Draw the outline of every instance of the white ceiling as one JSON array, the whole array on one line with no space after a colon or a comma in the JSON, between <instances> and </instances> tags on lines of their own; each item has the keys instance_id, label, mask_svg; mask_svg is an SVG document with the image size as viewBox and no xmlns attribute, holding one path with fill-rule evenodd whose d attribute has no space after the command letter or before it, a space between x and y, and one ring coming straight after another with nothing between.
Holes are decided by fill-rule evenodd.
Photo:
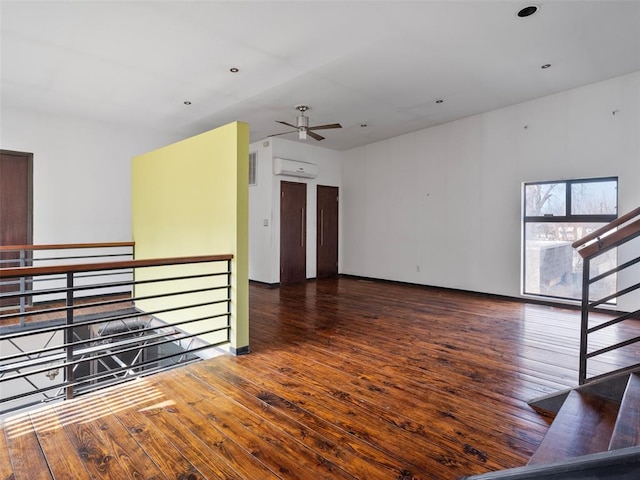
<instances>
[{"instance_id":1,"label":"white ceiling","mask_svg":"<svg viewBox=\"0 0 640 480\"><path fill-rule=\"evenodd\" d=\"M132 125L141 125L185 136L199 133L235 120L250 123L252 142L289 129L273 120L295 123L297 103L310 105L311 125L340 122L343 130L324 130L325 141L305 140L311 144L343 150L620 75L640 70L640 1L515 0L493 1L201 1L0 1L1 78L0 102L7 106L68 114ZM517 10L534 2L541 6L539 13L527 18L517 18ZM230 67L239 67L239 73L230 73ZM295 141L296 134L284 136ZM552 68L539 68L549 62Z\"/></svg>"}]
</instances>

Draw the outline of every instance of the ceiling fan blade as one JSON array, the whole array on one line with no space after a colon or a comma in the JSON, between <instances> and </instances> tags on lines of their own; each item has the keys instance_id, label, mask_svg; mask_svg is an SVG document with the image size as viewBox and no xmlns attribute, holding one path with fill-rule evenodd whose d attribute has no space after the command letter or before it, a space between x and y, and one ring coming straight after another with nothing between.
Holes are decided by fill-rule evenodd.
<instances>
[{"instance_id":1,"label":"ceiling fan blade","mask_svg":"<svg viewBox=\"0 0 640 480\"><path fill-rule=\"evenodd\" d=\"M311 137L318 141L320 141L324 139L326 137L323 137L309 130L307 130L307 134Z\"/></svg>"},{"instance_id":2,"label":"ceiling fan blade","mask_svg":"<svg viewBox=\"0 0 640 480\"><path fill-rule=\"evenodd\" d=\"M298 131L297 129L295 130L281 133L269 135L266 137L270 137L283 135L293 133L298 133Z\"/></svg>"},{"instance_id":3,"label":"ceiling fan blade","mask_svg":"<svg viewBox=\"0 0 640 480\"><path fill-rule=\"evenodd\" d=\"M282 121L276 121L276 122L290 127L293 128L297 129L298 127L289 123Z\"/></svg>"},{"instance_id":4,"label":"ceiling fan blade","mask_svg":"<svg viewBox=\"0 0 640 480\"><path fill-rule=\"evenodd\" d=\"M342 128L342 127L339 123L335 123L333 124L328 124L308 127L308 130L318 130L329 129Z\"/></svg>"}]
</instances>

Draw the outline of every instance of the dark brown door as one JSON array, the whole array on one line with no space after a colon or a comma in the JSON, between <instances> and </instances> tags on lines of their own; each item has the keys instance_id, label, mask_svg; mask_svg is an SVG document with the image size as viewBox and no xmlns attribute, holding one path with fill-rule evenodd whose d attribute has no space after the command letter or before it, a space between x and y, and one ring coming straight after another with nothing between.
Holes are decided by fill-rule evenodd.
<instances>
[{"instance_id":1,"label":"dark brown door","mask_svg":"<svg viewBox=\"0 0 640 480\"><path fill-rule=\"evenodd\" d=\"M317 185L317 278L326 278L338 275L338 217L339 191L338 187L325 186Z\"/></svg>"},{"instance_id":2,"label":"dark brown door","mask_svg":"<svg viewBox=\"0 0 640 480\"><path fill-rule=\"evenodd\" d=\"M281 181L280 223L280 283L283 285L305 281L306 277L306 196L307 184L300 183Z\"/></svg>"},{"instance_id":3,"label":"dark brown door","mask_svg":"<svg viewBox=\"0 0 640 480\"><path fill-rule=\"evenodd\" d=\"M0 246L17 245L32 245L32 155L27 153L12 152L1 150L0 155ZM1 267L15 267L20 266L20 252L4 252L0 251ZM19 290L19 286L14 284L7 285L3 283L0 287L0 292L7 292ZM18 298L0 301L0 306L14 305L18 303ZM26 258L30 258L30 254L26 254ZM9 263L5 260L14 260Z\"/></svg>"}]
</instances>

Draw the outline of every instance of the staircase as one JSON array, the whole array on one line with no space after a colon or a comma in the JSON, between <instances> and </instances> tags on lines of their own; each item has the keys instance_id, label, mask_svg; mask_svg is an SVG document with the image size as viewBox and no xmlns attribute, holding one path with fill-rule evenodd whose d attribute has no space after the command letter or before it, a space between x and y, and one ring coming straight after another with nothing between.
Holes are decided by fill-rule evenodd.
<instances>
[{"instance_id":1,"label":"staircase","mask_svg":"<svg viewBox=\"0 0 640 480\"><path fill-rule=\"evenodd\" d=\"M511 469L467 477L467 480L523 480L527 479L562 480L640 480L640 372L621 374L535 400L530 403L537 411L555 417L545 437L525 467Z\"/></svg>"},{"instance_id":2,"label":"staircase","mask_svg":"<svg viewBox=\"0 0 640 480\"><path fill-rule=\"evenodd\" d=\"M604 278L640 264L640 254L632 254L629 260L599 275L591 275L590 268L591 261L607 251L623 246L632 252L638 252L637 243L640 238L640 207L586 236L573 244L584 261L578 387L533 400L529 404L539 412L555 417L545 437L525 467L471 476L467 480L522 480L526 479L547 480L640 480L640 363L588 378L588 360L615 350L640 343L640 336L598 349L591 348L589 334L628 321L640 322L640 308L636 307L616 318L593 326L589 315L599 306L613 299L632 294L637 300L640 287L636 273L627 276L635 280L612 294L595 300L590 297L590 286Z\"/></svg>"},{"instance_id":3,"label":"staircase","mask_svg":"<svg viewBox=\"0 0 640 480\"><path fill-rule=\"evenodd\" d=\"M559 395L565 398L557 412L549 412L545 406L553 397L540 399L529 403L538 410L556 414L545 437L534 454L529 460L528 465L542 465L554 463L591 454L640 446L640 373L622 375L574 389ZM637 477L640 478L640 469Z\"/></svg>"}]
</instances>

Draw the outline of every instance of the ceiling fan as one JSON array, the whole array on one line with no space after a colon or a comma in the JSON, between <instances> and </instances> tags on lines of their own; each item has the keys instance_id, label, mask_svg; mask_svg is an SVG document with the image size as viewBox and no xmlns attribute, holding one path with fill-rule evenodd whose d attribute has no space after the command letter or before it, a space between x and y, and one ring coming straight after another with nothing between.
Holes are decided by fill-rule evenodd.
<instances>
[{"instance_id":1,"label":"ceiling fan","mask_svg":"<svg viewBox=\"0 0 640 480\"><path fill-rule=\"evenodd\" d=\"M318 141L322 140L326 138L314 132L314 130L321 130L339 128L343 127L338 123L313 126L309 126L309 117L305 115L305 112L310 109L308 106L302 105L298 105L295 107L301 114L296 119L296 125L291 124L283 121L275 121L278 123L294 128L295 130L290 131L277 134L269 135L269 137L282 135L297 132L299 140L306 140L307 136L308 135Z\"/></svg>"}]
</instances>

